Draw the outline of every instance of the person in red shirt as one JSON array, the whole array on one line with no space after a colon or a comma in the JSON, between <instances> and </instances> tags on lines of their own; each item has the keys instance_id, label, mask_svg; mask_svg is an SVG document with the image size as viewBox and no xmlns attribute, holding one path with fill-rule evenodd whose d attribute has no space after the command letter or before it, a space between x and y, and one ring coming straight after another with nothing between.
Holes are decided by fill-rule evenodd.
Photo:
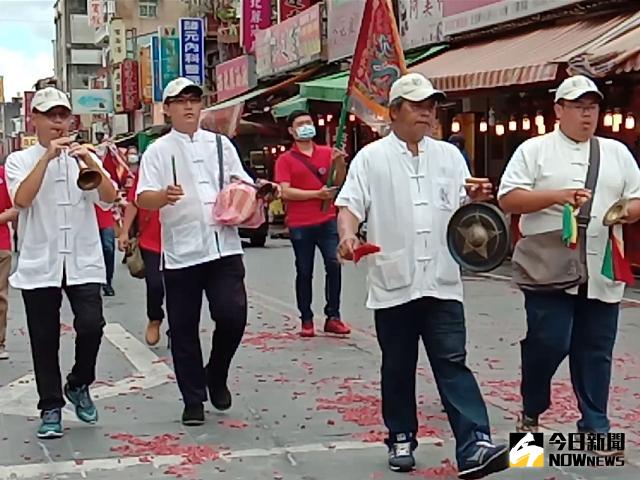
<instances>
[{"instance_id":1,"label":"person in red shirt","mask_svg":"<svg viewBox=\"0 0 640 480\"><path fill-rule=\"evenodd\" d=\"M8 280L10 274L12 258L11 243L11 234L8 224L17 220L18 216L18 212L13 206L9 196L5 178L4 166L0 166L0 360L9 358L5 345L6 338L8 303L8 289L9 285Z\"/></svg>"},{"instance_id":2,"label":"person in red shirt","mask_svg":"<svg viewBox=\"0 0 640 480\"><path fill-rule=\"evenodd\" d=\"M323 212L322 205L325 200L332 201L338 189L325 187L333 159L336 151L329 147L317 145L313 142L316 132L313 119L309 113L304 111L295 111L288 118L289 131L295 142L291 149L280 156L277 161L275 179L282 187L282 197L286 203L286 220L295 255L296 276L296 296L302 322L301 337L311 337L315 335L312 308L312 281L316 247L318 247L324 259L326 278L325 332L344 335L349 334L351 329L340 319L341 269L337 256L338 238L335 207L332 202L327 210Z\"/></svg>"},{"instance_id":3,"label":"person in red shirt","mask_svg":"<svg viewBox=\"0 0 640 480\"><path fill-rule=\"evenodd\" d=\"M106 283L103 287L103 294L106 296L114 296L115 292L112 286L112 282L115 268L115 224L114 213L110 210L106 211L95 205L96 213L106 270Z\"/></svg>"},{"instance_id":4,"label":"person in red shirt","mask_svg":"<svg viewBox=\"0 0 640 480\"><path fill-rule=\"evenodd\" d=\"M164 316L163 305L165 292L162 275L160 270L161 254L161 226L159 216L159 211L152 211L139 208L135 203L135 194L138 182L138 174L136 173L133 184L128 191L127 198L128 203L125 210L122 230L118 240L118 248L122 251L126 251L130 241L130 232L135 220L137 219L138 244L142 255L145 267L145 279L146 287L148 324L146 329L145 338L146 342L153 347L160 341L160 329Z\"/></svg>"}]
</instances>

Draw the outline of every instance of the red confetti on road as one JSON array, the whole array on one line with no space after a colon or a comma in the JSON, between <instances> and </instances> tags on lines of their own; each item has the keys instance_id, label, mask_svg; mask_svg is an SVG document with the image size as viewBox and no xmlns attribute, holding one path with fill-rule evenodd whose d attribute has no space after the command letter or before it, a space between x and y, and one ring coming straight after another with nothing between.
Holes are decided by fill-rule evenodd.
<instances>
[{"instance_id":1,"label":"red confetti on road","mask_svg":"<svg viewBox=\"0 0 640 480\"><path fill-rule=\"evenodd\" d=\"M457 478L458 472L457 468L453 465L452 460L446 459L442 461L441 466L437 467L430 467L413 471L408 475L412 477L425 478Z\"/></svg>"},{"instance_id":2,"label":"red confetti on road","mask_svg":"<svg viewBox=\"0 0 640 480\"><path fill-rule=\"evenodd\" d=\"M154 456L167 455L175 455L184 458L179 465L170 466L164 473L181 478L195 473L195 466L208 462L217 460L220 456L219 451L207 445L185 445L180 443L180 436L171 434L163 434L148 438L140 437L127 433L118 433L109 435L111 439L123 442L123 444L111 447L111 451L118 453L125 457L139 457L143 463L148 463Z\"/></svg>"},{"instance_id":3,"label":"red confetti on road","mask_svg":"<svg viewBox=\"0 0 640 480\"><path fill-rule=\"evenodd\" d=\"M218 423L223 426L229 428L238 429L242 429L247 428L249 424L248 423L241 420L227 419L223 419L225 420L220 420Z\"/></svg>"},{"instance_id":4,"label":"red confetti on road","mask_svg":"<svg viewBox=\"0 0 640 480\"><path fill-rule=\"evenodd\" d=\"M260 352L273 352L273 351L285 349L288 344L294 341L299 341L299 336L290 332L280 332L276 333L266 332L265 331L256 333L250 332L245 332L242 342L243 344L255 346Z\"/></svg>"}]
</instances>

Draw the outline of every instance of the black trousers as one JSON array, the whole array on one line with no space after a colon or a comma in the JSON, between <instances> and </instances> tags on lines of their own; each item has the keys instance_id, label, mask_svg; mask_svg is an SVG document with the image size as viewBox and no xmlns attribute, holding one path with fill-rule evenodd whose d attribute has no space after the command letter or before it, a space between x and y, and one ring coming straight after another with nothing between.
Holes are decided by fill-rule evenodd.
<instances>
[{"instance_id":1,"label":"black trousers","mask_svg":"<svg viewBox=\"0 0 640 480\"><path fill-rule=\"evenodd\" d=\"M75 363L66 380L72 388L94 383L96 362L105 322L103 316L100 283L69 286L41 288L21 291L25 307L37 388L39 396L38 409L43 410L63 407L66 403L63 398L59 356L60 334L60 312L63 289L69 301L74 315L74 328L76 332L75 349Z\"/></svg>"},{"instance_id":2,"label":"black trousers","mask_svg":"<svg viewBox=\"0 0 640 480\"><path fill-rule=\"evenodd\" d=\"M244 281L245 271L241 255L235 255L189 267L163 271L166 291L168 320L171 333L171 347L176 377L185 405L192 405L202 403L207 399L206 386L208 377L213 384L226 385L230 364L241 341L247 323L247 299ZM203 291L207 298L211 316L216 324L212 339L212 347L206 373L203 365L199 331Z\"/></svg>"},{"instance_id":3,"label":"black trousers","mask_svg":"<svg viewBox=\"0 0 640 480\"><path fill-rule=\"evenodd\" d=\"M163 321L164 317L163 305L164 301L165 291L162 273L160 269L161 254L141 248L140 250L144 262L145 268L146 299L147 305L147 316L149 320Z\"/></svg>"}]
</instances>

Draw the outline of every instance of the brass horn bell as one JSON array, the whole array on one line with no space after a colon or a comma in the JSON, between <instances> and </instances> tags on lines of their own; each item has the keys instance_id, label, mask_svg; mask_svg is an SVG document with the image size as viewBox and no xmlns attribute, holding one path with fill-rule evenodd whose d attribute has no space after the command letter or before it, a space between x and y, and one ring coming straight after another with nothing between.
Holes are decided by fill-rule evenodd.
<instances>
[{"instance_id":1,"label":"brass horn bell","mask_svg":"<svg viewBox=\"0 0 640 480\"><path fill-rule=\"evenodd\" d=\"M76 158L79 168L79 173L77 181L77 185L81 190L86 191L92 190L97 188L102 181L102 174L96 169L89 167L80 159Z\"/></svg>"}]
</instances>

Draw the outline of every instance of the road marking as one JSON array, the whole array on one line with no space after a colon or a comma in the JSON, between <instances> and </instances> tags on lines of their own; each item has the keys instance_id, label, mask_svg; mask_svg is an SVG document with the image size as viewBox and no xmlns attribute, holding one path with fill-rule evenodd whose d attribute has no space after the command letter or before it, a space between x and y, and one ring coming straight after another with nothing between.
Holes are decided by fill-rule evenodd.
<instances>
[{"instance_id":1,"label":"road marking","mask_svg":"<svg viewBox=\"0 0 640 480\"><path fill-rule=\"evenodd\" d=\"M23 479L36 478L46 474L50 476L59 475L85 475L90 472L103 471L123 470L127 468L150 465L156 468L178 465L184 461L184 457L177 455L159 455L157 456L113 457L78 461L67 461L47 463L18 464L14 465L0 466L0 479ZM316 443L284 447L276 447L268 449L252 449L221 452L221 460L256 458L263 458L275 456L287 456L292 454L311 453L321 453L337 451L365 450L385 447L379 443L355 441L341 441L326 444ZM431 445L445 443L442 439L435 437L418 438L419 443L423 445Z\"/></svg>"},{"instance_id":2,"label":"road marking","mask_svg":"<svg viewBox=\"0 0 640 480\"><path fill-rule=\"evenodd\" d=\"M110 385L100 385L91 389L92 399L97 400L102 400L135 391L149 389L170 382L174 371L167 365L153 352L118 323L106 323L104 330L104 336L115 348L119 350L132 365L135 371L133 375L124 378ZM36 407L38 399L35 383L35 378L33 374L27 374L0 388L0 414L36 417L40 414ZM72 408L67 406L66 410L70 413L69 420L76 421Z\"/></svg>"}]
</instances>

